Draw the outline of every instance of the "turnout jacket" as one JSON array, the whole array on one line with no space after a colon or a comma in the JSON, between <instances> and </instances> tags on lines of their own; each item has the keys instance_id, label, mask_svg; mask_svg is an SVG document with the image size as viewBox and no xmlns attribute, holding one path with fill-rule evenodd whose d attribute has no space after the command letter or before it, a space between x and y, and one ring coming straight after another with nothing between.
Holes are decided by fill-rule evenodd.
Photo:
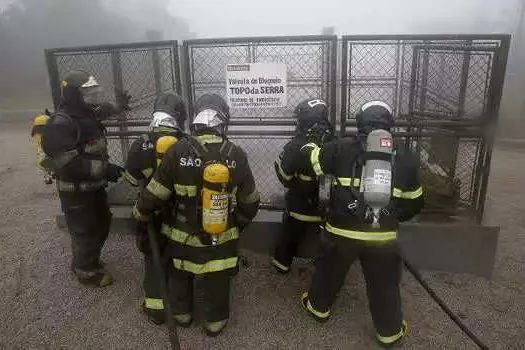
<instances>
[{"instance_id":1,"label":"turnout jacket","mask_svg":"<svg viewBox=\"0 0 525 350\"><path fill-rule=\"evenodd\" d=\"M72 108L67 106L60 109L49 121L45 126L42 143L43 151L52 158L56 170L58 190L70 192L77 191L94 191L107 185L107 172L109 161L104 127L94 114L80 108Z\"/></svg>"},{"instance_id":2,"label":"turnout jacket","mask_svg":"<svg viewBox=\"0 0 525 350\"><path fill-rule=\"evenodd\" d=\"M288 214L298 220L308 222L318 222L322 221L319 208L319 178L315 173L311 166L306 166L300 162L301 156L301 147L308 143L308 138L302 135L298 135L285 145L274 164L276 174L279 180L288 190L285 197Z\"/></svg>"},{"instance_id":3,"label":"turnout jacket","mask_svg":"<svg viewBox=\"0 0 525 350\"><path fill-rule=\"evenodd\" d=\"M245 152L225 138L210 134L196 136L189 136L181 140L171 147L164 157L160 167L154 174L150 182L142 192L133 210L134 217L138 220L148 221L153 213L167 205L172 205L173 209L164 221L161 232L169 238L168 254L172 257L175 268L197 274L236 269L238 262L237 251L239 231L252 221L258 211L260 199ZM231 186L231 199L235 198L236 204L235 209L230 211L227 231L219 236L216 243L212 244L209 235L202 230L201 216L199 212L202 184L202 170L207 161L219 158L223 157L230 170Z\"/></svg>"},{"instance_id":4,"label":"turnout jacket","mask_svg":"<svg viewBox=\"0 0 525 350\"><path fill-rule=\"evenodd\" d=\"M327 232L353 239L373 241L385 241L396 239L399 222L409 220L420 212L424 203L423 189L420 182L419 169L419 160L410 154L396 152L392 177L392 195L390 204L382 212L379 219L379 228L372 227L371 220L364 217L364 204L359 197L359 190L362 170L364 162L362 158L364 152L358 137L348 137L325 144L322 149L316 146L305 150L309 156L309 161L306 161L312 168L316 175L329 174L335 176L332 184L328 215L325 226Z\"/></svg>"},{"instance_id":5,"label":"turnout jacket","mask_svg":"<svg viewBox=\"0 0 525 350\"><path fill-rule=\"evenodd\" d=\"M158 156L156 153L156 146L158 139L164 136L173 136L180 140L186 136L184 133L165 128L159 128L159 129L143 135L133 142L128 153L124 175L125 179L133 186L146 185L151 179L158 166L157 162Z\"/></svg>"}]
</instances>

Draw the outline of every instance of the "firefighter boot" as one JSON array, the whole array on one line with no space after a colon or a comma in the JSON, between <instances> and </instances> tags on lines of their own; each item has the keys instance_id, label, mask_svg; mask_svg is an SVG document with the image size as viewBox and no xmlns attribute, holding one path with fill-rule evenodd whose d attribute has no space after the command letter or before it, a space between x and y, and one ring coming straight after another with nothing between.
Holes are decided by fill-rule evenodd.
<instances>
[{"instance_id":1,"label":"firefighter boot","mask_svg":"<svg viewBox=\"0 0 525 350\"><path fill-rule=\"evenodd\" d=\"M224 329L228 323L228 319L223 320L214 322L206 322L204 328L206 335L211 337L215 337L219 335Z\"/></svg>"},{"instance_id":2,"label":"firefighter boot","mask_svg":"<svg viewBox=\"0 0 525 350\"><path fill-rule=\"evenodd\" d=\"M274 258L272 258L271 262L277 272L281 274L286 274L290 272L290 267L282 264L276 259Z\"/></svg>"},{"instance_id":3,"label":"firefighter boot","mask_svg":"<svg viewBox=\"0 0 525 350\"><path fill-rule=\"evenodd\" d=\"M156 325L161 325L165 323L165 317L163 303L161 299L156 299L146 298L141 305L142 312L147 316L150 322Z\"/></svg>"},{"instance_id":4,"label":"firefighter boot","mask_svg":"<svg viewBox=\"0 0 525 350\"><path fill-rule=\"evenodd\" d=\"M102 271L83 271L75 268L75 274L78 280L81 284L94 286L97 287L105 287L111 285L113 282L113 278L109 273Z\"/></svg>"},{"instance_id":5,"label":"firefighter boot","mask_svg":"<svg viewBox=\"0 0 525 350\"><path fill-rule=\"evenodd\" d=\"M304 292L301 297L301 302L303 306L310 316L314 318L317 321L321 323L327 322L330 316L330 311L325 312L321 312L314 309L308 297L308 292Z\"/></svg>"},{"instance_id":6,"label":"firefighter boot","mask_svg":"<svg viewBox=\"0 0 525 350\"><path fill-rule=\"evenodd\" d=\"M191 324L193 320L192 315L188 313L184 314L181 314L172 316L177 324L178 325L184 328L188 328Z\"/></svg>"},{"instance_id":7,"label":"firefighter boot","mask_svg":"<svg viewBox=\"0 0 525 350\"><path fill-rule=\"evenodd\" d=\"M80 283L85 285L89 285L97 287L105 287L110 285L113 283L113 279L111 275L104 270L104 264L99 261L97 270L91 271L86 271L78 269L71 265L71 270L75 275Z\"/></svg>"},{"instance_id":8,"label":"firefighter boot","mask_svg":"<svg viewBox=\"0 0 525 350\"><path fill-rule=\"evenodd\" d=\"M381 348L393 348L397 345L404 339L408 332L408 326L407 321L403 320L400 332L394 335L386 337L382 336L378 334L376 336L377 341Z\"/></svg>"}]
</instances>

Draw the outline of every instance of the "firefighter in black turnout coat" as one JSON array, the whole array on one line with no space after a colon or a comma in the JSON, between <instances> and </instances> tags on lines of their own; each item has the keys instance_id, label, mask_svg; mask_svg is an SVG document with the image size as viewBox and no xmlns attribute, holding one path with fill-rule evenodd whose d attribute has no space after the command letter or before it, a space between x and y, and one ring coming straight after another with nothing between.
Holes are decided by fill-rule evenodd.
<instances>
[{"instance_id":1,"label":"firefighter in black turnout coat","mask_svg":"<svg viewBox=\"0 0 525 350\"><path fill-rule=\"evenodd\" d=\"M401 340L407 333L407 323L403 320L399 285L401 274L402 263L397 244L397 235L398 223L410 219L419 213L423 205L423 191L419 177L419 160L409 154L396 151L392 173L392 190L390 204L382 210L379 217L378 226L373 224L369 216L365 215L367 209L360 191L361 174L366 156L364 144L370 131L378 129L390 130L394 122L390 106L380 101L373 101L364 105L356 116L359 136L346 138L326 144L322 148L312 145L302 147L316 175L331 174L335 177L332 190L329 210L325 228L321 236L321 246L319 255L316 260L316 267L309 290L302 295L302 303L309 314L319 321L326 321L330 316L331 308L336 296L344 282L347 271L356 259L360 260L366 283L370 309L380 345L387 347Z\"/></svg>"},{"instance_id":2,"label":"firefighter in black turnout coat","mask_svg":"<svg viewBox=\"0 0 525 350\"><path fill-rule=\"evenodd\" d=\"M127 109L129 98L126 94L117 96L118 106L100 102L102 89L92 75L82 71L73 71L61 83L61 98L59 110L52 114L44 129L42 147L47 158L46 162L58 179L56 183L63 211L65 215L72 242L72 251L73 255L72 268L80 282L97 286L105 286L111 284L112 278L104 269L100 261L100 253L109 233L111 216L105 191L108 181L115 182L120 178L123 169L116 165L109 163L105 130L100 120Z\"/></svg>"},{"instance_id":3,"label":"firefighter in black turnout coat","mask_svg":"<svg viewBox=\"0 0 525 350\"><path fill-rule=\"evenodd\" d=\"M179 140L185 137L184 129L187 116L185 104L180 96L170 93L159 95L154 104L153 120L150 124L150 132L143 135L132 144L128 154L124 176L131 185L143 188L148 184L167 150ZM164 324L164 307L159 282L160 276L158 276L154 263L147 233L138 225L136 239L137 247L144 256L144 268L143 287L145 295L142 306L151 321L156 324ZM153 215L152 220L157 233L157 238L161 250L164 249L166 239L164 235L160 235L162 220L162 215Z\"/></svg>"},{"instance_id":4,"label":"firefighter in black turnout coat","mask_svg":"<svg viewBox=\"0 0 525 350\"><path fill-rule=\"evenodd\" d=\"M135 218L146 223L155 211L168 205L173 207L171 214L165 219L161 230L168 238L167 254L170 258L168 275L171 295L173 299L174 318L178 324L185 327L189 326L193 318L192 311L194 287L202 288L205 323L205 332L211 336L218 335L226 326L229 316L230 278L238 270L238 234L250 223L257 213L260 200L245 152L226 138L226 131L229 120L229 108L219 95L204 95L196 103L196 116L192 125L192 136L178 141L164 157L161 165L141 195L134 210ZM232 208L231 201L236 198L236 207Z\"/></svg>"},{"instance_id":5,"label":"firefighter in black turnout coat","mask_svg":"<svg viewBox=\"0 0 525 350\"><path fill-rule=\"evenodd\" d=\"M302 238L309 225L319 226L323 219L319 206L319 178L310 166L305 166L299 162L302 147L311 141L320 146L333 138L333 131L332 126L328 120L328 109L325 100L315 98L301 101L294 110L294 116L297 120L296 136L285 145L274 165L278 179L288 190L286 194L286 209L283 215L283 230L277 241L272 262L276 270L281 273L288 273L292 262Z\"/></svg>"}]
</instances>

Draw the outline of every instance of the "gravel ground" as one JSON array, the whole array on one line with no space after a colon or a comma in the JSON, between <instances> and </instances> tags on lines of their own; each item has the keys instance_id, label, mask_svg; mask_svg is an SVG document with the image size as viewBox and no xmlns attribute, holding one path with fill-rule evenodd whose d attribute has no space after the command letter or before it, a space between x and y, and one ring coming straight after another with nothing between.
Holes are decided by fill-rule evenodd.
<instances>
[{"instance_id":1,"label":"gravel ground","mask_svg":"<svg viewBox=\"0 0 525 350\"><path fill-rule=\"evenodd\" d=\"M41 177L35 172L33 151L29 136L29 124L14 124L2 123L0 129L0 192L0 219L3 228L0 241L0 349L83 349L104 348L119 349L168 348L166 329L150 325L139 312L141 267L141 257L134 246L133 238L123 229L114 229L105 247L103 258L116 279L115 285L105 289L83 288L75 281L68 269L70 256L68 235L57 229L53 218L59 213L58 201L52 187L43 185ZM233 306L229 327L219 338L211 339L206 337L198 325L179 331L182 349L363 349L374 348L372 323L368 312L363 280L357 264L353 267L336 305L332 320L320 326L302 311L297 298L307 286L313 269L307 261L298 261L289 276L276 275L270 267L267 257L246 252L250 265L242 270L235 281ZM525 197L521 190L525 176L525 156L521 150L497 148L494 154L485 223L502 226L493 281L464 275L430 272L423 273L438 293L492 349L525 349L525 321L523 317L525 282L523 249L525 241ZM443 313L409 274L405 272L402 284L405 315L411 326L410 335L404 344L405 349L472 349L476 348Z\"/></svg>"}]
</instances>

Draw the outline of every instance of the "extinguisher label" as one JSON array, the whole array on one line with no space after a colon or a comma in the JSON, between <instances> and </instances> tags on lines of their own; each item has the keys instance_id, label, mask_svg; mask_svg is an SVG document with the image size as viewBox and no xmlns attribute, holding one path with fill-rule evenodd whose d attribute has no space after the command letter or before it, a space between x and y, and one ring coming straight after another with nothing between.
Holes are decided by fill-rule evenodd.
<instances>
[{"instance_id":1,"label":"extinguisher label","mask_svg":"<svg viewBox=\"0 0 525 350\"><path fill-rule=\"evenodd\" d=\"M203 208L204 223L208 224L223 224L227 222L228 216L228 211L229 195L226 193L220 193L218 194L212 194L210 197L209 208Z\"/></svg>"}]
</instances>

